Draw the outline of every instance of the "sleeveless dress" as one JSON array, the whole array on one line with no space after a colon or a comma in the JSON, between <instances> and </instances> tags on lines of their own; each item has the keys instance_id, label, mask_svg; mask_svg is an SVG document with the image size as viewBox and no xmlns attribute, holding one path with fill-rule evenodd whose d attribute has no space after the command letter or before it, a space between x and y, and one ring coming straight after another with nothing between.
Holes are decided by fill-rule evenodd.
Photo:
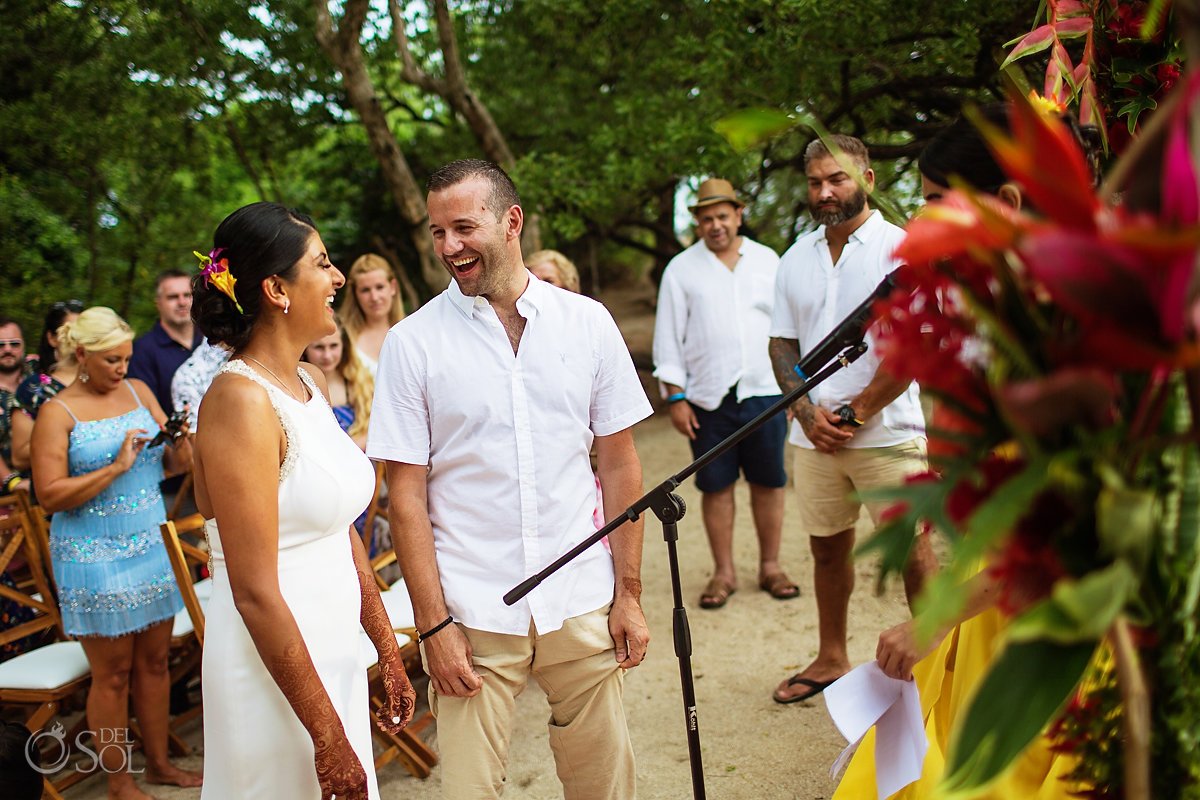
<instances>
[{"instance_id":1,"label":"sleeveless dress","mask_svg":"<svg viewBox=\"0 0 1200 800\"><path fill-rule=\"evenodd\" d=\"M115 637L143 630L158 622L172 618L184 607L159 529L166 516L160 488L163 447L143 448L132 466L92 499L78 506L54 513L50 531L51 562L58 588L64 628L69 635ZM139 399L137 408L125 414L105 419L79 421L63 401L56 398L76 422L69 435L69 475L79 476L113 463L128 429L141 428L154 433L160 427ZM125 385L137 401L133 387L126 381Z\"/></svg>"},{"instance_id":2,"label":"sleeveless dress","mask_svg":"<svg viewBox=\"0 0 1200 800\"><path fill-rule=\"evenodd\" d=\"M890 800L922 800L939 796L936 789L944 775L946 760L956 720L967 708L1002 643L1007 620L997 609L991 608L957 626L942 642L938 648L914 667L913 674L918 687L929 745L920 779L891 796ZM1009 771L980 793L956 795L961 800L1067 800L1083 788L1064 779L1078 765L1074 756L1053 752L1049 738L1038 736L1017 758ZM876 730L872 728L861 742L833 796L833 800L845 800L876 797L874 754Z\"/></svg>"},{"instance_id":3,"label":"sleeveless dress","mask_svg":"<svg viewBox=\"0 0 1200 800\"><path fill-rule=\"evenodd\" d=\"M266 389L286 437L286 455L280 469L278 576L281 592L298 626L318 674L367 775L370 798L379 798L373 763L366 670L374 658L360 650L360 588L349 539L349 526L371 500L375 476L368 458L340 428L323 396L303 369L298 372L313 397L303 404L268 382L241 360L231 359L221 370L251 379ZM205 772L201 800L284 798L302 800L320 798L311 739L263 663L233 601L217 521L209 520L205 526L212 552L213 593L207 609L203 669Z\"/></svg>"}]
</instances>

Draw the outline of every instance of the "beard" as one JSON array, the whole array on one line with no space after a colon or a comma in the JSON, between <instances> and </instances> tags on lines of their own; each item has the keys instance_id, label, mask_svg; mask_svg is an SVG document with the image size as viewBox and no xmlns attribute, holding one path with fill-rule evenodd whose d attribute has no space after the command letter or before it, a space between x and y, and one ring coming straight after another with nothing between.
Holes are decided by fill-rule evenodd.
<instances>
[{"instance_id":1,"label":"beard","mask_svg":"<svg viewBox=\"0 0 1200 800\"><path fill-rule=\"evenodd\" d=\"M833 208L822 208L815 206L811 209L811 215L818 224L830 227L839 225L852 219L861 213L866 204L867 198L865 191L857 187L854 194L844 202L840 202Z\"/></svg>"}]
</instances>

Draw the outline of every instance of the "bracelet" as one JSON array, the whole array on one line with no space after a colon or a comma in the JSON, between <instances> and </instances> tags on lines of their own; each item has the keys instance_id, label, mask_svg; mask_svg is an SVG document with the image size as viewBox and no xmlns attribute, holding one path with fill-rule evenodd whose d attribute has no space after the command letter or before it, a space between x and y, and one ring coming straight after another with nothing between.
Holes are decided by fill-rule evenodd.
<instances>
[{"instance_id":1,"label":"bracelet","mask_svg":"<svg viewBox=\"0 0 1200 800\"><path fill-rule=\"evenodd\" d=\"M681 392L668 396L667 401L669 403L675 403L686 399L686 393Z\"/></svg>"},{"instance_id":2,"label":"bracelet","mask_svg":"<svg viewBox=\"0 0 1200 800\"><path fill-rule=\"evenodd\" d=\"M419 631L417 633L417 640L418 644L431 637L446 627L453 622L452 616L448 616L446 619L428 631L423 633Z\"/></svg>"},{"instance_id":3,"label":"bracelet","mask_svg":"<svg viewBox=\"0 0 1200 800\"><path fill-rule=\"evenodd\" d=\"M11 473L5 478L4 483L5 491L10 493L14 491L16 486L22 479L22 475L18 472Z\"/></svg>"}]
</instances>

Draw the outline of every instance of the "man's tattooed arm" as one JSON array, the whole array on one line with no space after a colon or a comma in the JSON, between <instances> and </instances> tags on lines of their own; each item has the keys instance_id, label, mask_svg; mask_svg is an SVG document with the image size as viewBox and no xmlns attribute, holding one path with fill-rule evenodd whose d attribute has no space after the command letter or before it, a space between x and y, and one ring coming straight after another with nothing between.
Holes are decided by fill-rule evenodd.
<instances>
[{"instance_id":1,"label":"man's tattooed arm","mask_svg":"<svg viewBox=\"0 0 1200 800\"><path fill-rule=\"evenodd\" d=\"M774 374L782 393L786 394L803 383L794 368L799 362L801 357L798 340L770 337L768 346L768 350ZM806 431L810 430L814 415L814 406L805 394L789 406L792 413Z\"/></svg>"}]
</instances>

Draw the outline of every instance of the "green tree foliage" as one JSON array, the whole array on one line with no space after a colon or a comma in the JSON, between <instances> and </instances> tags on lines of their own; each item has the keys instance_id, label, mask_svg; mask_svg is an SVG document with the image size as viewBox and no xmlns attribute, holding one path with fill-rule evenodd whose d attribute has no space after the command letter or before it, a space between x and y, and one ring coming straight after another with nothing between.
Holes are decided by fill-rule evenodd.
<instances>
[{"instance_id":1,"label":"green tree foliage","mask_svg":"<svg viewBox=\"0 0 1200 800\"><path fill-rule=\"evenodd\" d=\"M1036 9L1025 0L967 3L957 0L863 0L850 4L819 0L510 0L454 2L453 21L466 81L491 112L516 158L513 170L527 205L541 215L544 245L562 249L604 281L662 264L687 243L677 236L675 203L681 185L712 173L730 177L752 203L748 219L758 239L785 248L807 224L800 152L812 133L802 122L811 114L831 129L860 135L873 148L880 187L904 200L911 199L911 160L934 131L957 115L963 100L993 97L1004 43L1028 30ZM152 320L151 277L164 267L185 265L191 250L204 248L218 220L242 203L265 198L300 207L318 220L336 262L345 263L367 250L385 250L405 265L416 295L430 294L417 268L412 228L402 221L332 64L316 41L312 0L75 0L3 1L7 33L0 47L0 173L6 198L28 195L23 214L41 219L70 259L40 249L0 264L5 306L21 304L33 318L64 291L116 307L142 329ZM371 5L361 39L371 77L402 151L419 183L441 162L483 152L467 123L441 99L404 82L386 2ZM737 150L715 127L720 119L751 108L793 115L796 127L781 136ZM420 68L433 77L444 73L430 4L402 3L411 50ZM63 264L53 278L15 263ZM8 286L31 285L11 300ZM7 232L18 220L6 215L0 222Z\"/></svg>"},{"instance_id":2,"label":"green tree foliage","mask_svg":"<svg viewBox=\"0 0 1200 800\"><path fill-rule=\"evenodd\" d=\"M768 145L738 154L713 129L717 119L744 108L767 108L817 117L830 129L861 136L882 163L883 186L894 183L889 162L898 160L902 172L934 131L956 116L964 100L992 96L997 88L995 70L1005 41L1029 24L1030 5L1012 0L992 4L892 2L756 1L690 2L530 0L492 9L474 77L486 95L509 95L500 121L522 156L521 174L562 234L571 237L591 228L606 234L629 224L654 230L663 191L688 176L724 172L755 198L764 241L783 247L794 238L803 202L800 150L812 133L804 127Z\"/></svg>"}]
</instances>

